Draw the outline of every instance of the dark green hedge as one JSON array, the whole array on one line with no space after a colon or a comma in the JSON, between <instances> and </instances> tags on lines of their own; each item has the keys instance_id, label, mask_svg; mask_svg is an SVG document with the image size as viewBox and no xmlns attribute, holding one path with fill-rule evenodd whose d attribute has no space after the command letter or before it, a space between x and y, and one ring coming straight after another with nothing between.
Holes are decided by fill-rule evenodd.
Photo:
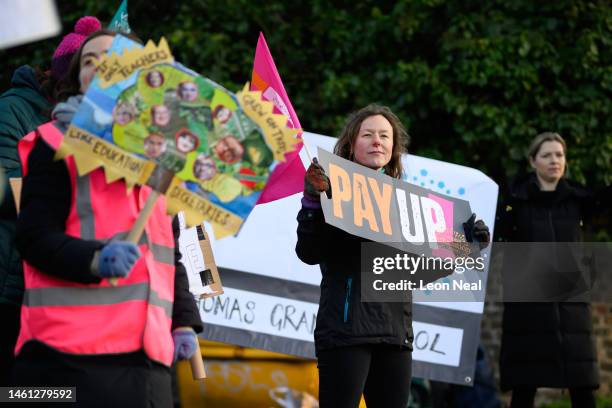
<instances>
[{"instance_id":1,"label":"dark green hedge","mask_svg":"<svg viewBox=\"0 0 612 408\"><path fill-rule=\"evenodd\" d=\"M525 167L524 152L532 136L549 129L559 132L568 140L571 177L595 187L610 183L612 176L610 161L612 154L612 51L612 7L609 0L579 1L486 0L354 1L251 1L247 0L158 2L130 0L129 9L131 27L143 38L167 37L178 60L235 91L249 79L258 32L263 30L304 129L325 134L337 134L347 113L372 101L390 105L404 121L412 137L411 152L479 168L501 183ZM22 63L47 64L58 38L6 51L0 81L5 89L13 69ZM59 2L66 30L83 14L94 14L108 22L120 1L80 0Z\"/></svg>"}]
</instances>

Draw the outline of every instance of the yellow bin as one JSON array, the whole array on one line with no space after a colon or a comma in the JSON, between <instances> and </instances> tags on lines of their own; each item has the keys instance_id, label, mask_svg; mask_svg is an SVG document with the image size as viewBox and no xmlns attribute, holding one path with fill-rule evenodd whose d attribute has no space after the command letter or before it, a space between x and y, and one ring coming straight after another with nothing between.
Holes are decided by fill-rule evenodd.
<instances>
[{"instance_id":1,"label":"yellow bin","mask_svg":"<svg viewBox=\"0 0 612 408\"><path fill-rule=\"evenodd\" d=\"M208 378L200 382L194 381L191 376L189 362L180 362L177 366L178 387L182 407L222 407L226 408L241 407L292 407L308 408L317 407L318 389L318 374L315 361L282 354L208 341L199 340Z\"/></svg>"}]
</instances>

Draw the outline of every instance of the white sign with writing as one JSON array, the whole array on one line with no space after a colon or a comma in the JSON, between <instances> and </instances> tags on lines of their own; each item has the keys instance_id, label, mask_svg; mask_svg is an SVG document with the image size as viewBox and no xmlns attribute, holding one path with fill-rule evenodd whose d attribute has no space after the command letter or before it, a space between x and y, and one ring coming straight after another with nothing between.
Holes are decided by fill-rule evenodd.
<instances>
[{"instance_id":1,"label":"white sign with writing","mask_svg":"<svg viewBox=\"0 0 612 408\"><path fill-rule=\"evenodd\" d=\"M413 331L414 335L413 346L413 360L458 367L460 363L461 352L463 337L463 329L449 327L414 321L413 322Z\"/></svg>"},{"instance_id":2,"label":"white sign with writing","mask_svg":"<svg viewBox=\"0 0 612 408\"><path fill-rule=\"evenodd\" d=\"M225 287L225 293L217 297L199 300L199 307L204 323L259 332L266 334L311 342L313 340L313 336L318 308L318 304L285 298Z\"/></svg>"},{"instance_id":3,"label":"white sign with writing","mask_svg":"<svg viewBox=\"0 0 612 408\"><path fill-rule=\"evenodd\" d=\"M208 285L203 285L201 274L206 269L205 261L201 250L196 227L188 228L185 225L184 215L181 211L178 215L180 228L179 243L179 248L182 256L181 261L186 270L189 283L189 289L192 294L197 297L203 294L213 293L211 289Z\"/></svg>"}]
</instances>

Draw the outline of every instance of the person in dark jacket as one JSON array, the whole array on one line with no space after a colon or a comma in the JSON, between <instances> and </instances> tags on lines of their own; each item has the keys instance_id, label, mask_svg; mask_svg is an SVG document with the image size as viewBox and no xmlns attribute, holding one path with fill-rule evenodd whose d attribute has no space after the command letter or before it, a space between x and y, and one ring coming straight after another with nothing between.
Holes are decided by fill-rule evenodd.
<instances>
[{"instance_id":1,"label":"person in dark jacket","mask_svg":"<svg viewBox=\"0 0 612 408\"><path fill-rule=\"evenodd\" d=\"M500 358L501 386L503 390L512 389L511 407L533 407L537 387L569 388L572 406L582 408L595 407L593 390L599 386L597 355L592 329L590 304L582 302L517 302L505 303L503 318L503 332ZM518 242L533 242L531 248L538 252L537 243L563 242L577 242L582 240L582 228L594 200L589 191L565 178L567 149L565 141L559 134L547 132L539 135L533 141L528 154L530 164L535 172L517 178L512 184L507 201L500 211L498 223L498 233L505 241ZM553 278L540 287L568 290L560 284L561 275ZM531 281L543 278L541 271L531 270L527 273ZM507 279L512 279L518 272L514 266ZM525 283L524 292L534 283ZM541 251L547 248L547 244L541 244Z\"/></svg>"},{"instance_id":2,"label":"person in dark jacket","mask_svg":"<svg viewBox=\"0 0 612 408\"><path fill-rule=\"evenodd\" d=\"M405 408L408 402L411 377L411 357L413 336L411 300L408 296L406 302L361 302L360 258L361 244L365 240L325 223L320 201L320 192L331 194L328 178L315 160L306 172L304 196L297 218L298 222L296 253L303 262L313 265L319 263L322 275L320 300L314 336L319 373L319 401L322 408L357 407L363 392L368 407ZM377 105L369 105L350 116L335 146L334 153L342 157L395 178L402 178L401 155L405 148L407 135L401 122L389 108ZM474 224L472 233L476 239L488 242L488 229L481 220Z\"/></svg>"},{"instance_id":3,"label":"person in dark jacket","mask_svg":"<svg viewBox=\"0 0 612 408\"><path fill-rule=\"evenodd\" d=\"M0 333L0 385L6 385L14 360L14 350L19 328L20 307L23 295L23 273L20 258L15 246L15 231L17 217L13 193L9 185L9 178L21 178L21 169L17 149L17 144L21 138L49 120L51 111L54 105L54 89L57 82L66 74L70 60L87 34L100 28L99 20L90 17L81 19L76 23L75 32L64 37L55 51L51 63L51 68L48 72L25 65L15 69L11 82L11 89L0 96L0 167L4 167L5 177L2 181L5 194L0 199L0 319L3 323L3 329ZM87 20L94 24L83 25ZM82 31L88 27L91 31Z\"/></svg>"},{"instance_id":4,"label":"person in dark jacket","mask_svg":"<svg viewBox=\"0 0 612 408\"><path fill-rule=\"evenodd\" d=\"M100 168L85 176L78 176L71 158L54 162L54 149L39 126L39 136L27 159L27 173L24 179L20 215L17 228L17 246L26 264L26 294L22 315L22 325L12 383L17 386L76 386L77 406L129 406L133 407L172 406L171 376L170 365L173 360L190 358L198 346L196 333L202 330L202 323L193 297L189 291L186 272L179 260L177 219L170 223L168 215L157 213L158 218L147 221L146 238L137 245L123 240L112 225L130 218L133 210L126 207L142 206L143 187L136 186L129 194L123 181L107 184ZM53 109L53 127L65 131L79 106L81 99L96 71L95 60L105 54L116 33L108 30L98 30L87 37L75 55L62 85L66 97L71 89L79 92ZM94 333L65 333L53 328L45 321L34 321L35 314L64 327L89 327ZM115 196L132 204L112 210L113 218L101 219L99 214L107 214ZM174 235L174 252L169 254L158 242ZM107 239L96 239L99 228L115 234ZM79 236L67 231L68 226L79 223ZM122 278L116 287L106 282L110 278ZM78 201L83 191L87 191L88 202ZM81 321L72 321L66 316L81 316ZM129 280L131 273L139 276L137 281ZM133 313L121 315L117 308ZM147 251L148 257L141 257L141 250ZM70 337L86 340L75 343ZM77 213L78 221L70 216ZM67 298L67 293L76 297Z\"/></svg>"},{"instance_id":5,"label":"person in dark jacket","mask_svg":"<svg viewBox=\"0 0 612 408\"><path fill-rule=\"evenodd\" d=\"M0 335L0 385L6 385L14 358L13 352L19 328L20 307L23 295L23 277L20 258L14 244L17 215L13 196L9 183L9 178L21 178L21 170L17 150L17 142L25 135L49 119L44 113L52 108L50 101L42 94L34 69L28 66L22 66L15 71L11 82L12 88L0 96L0 165L4 170L6 176L2 181L5 194L0 199L0 319L3 323L3 329Z\"/></svg>"}]
</instances>

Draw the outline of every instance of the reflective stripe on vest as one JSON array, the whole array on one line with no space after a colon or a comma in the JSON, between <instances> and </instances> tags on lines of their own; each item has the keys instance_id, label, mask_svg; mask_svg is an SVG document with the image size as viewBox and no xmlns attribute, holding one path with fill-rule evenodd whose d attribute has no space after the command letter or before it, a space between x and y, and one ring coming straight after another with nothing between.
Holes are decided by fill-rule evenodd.
<instances>
[{"instance_id":1,"label":"reflective stripe on vest","mask_svg":"<svg viewBox=\"0 0 612 408\"><path fill-rule=\"evenodd\" d=\"M94 214L91 202L90 189L90 181L88 175L82 176L77 175L76 182L77 186L76 203L76 207L81 227L81 238L90 240L95 239L95 229ZM174 248L165 246L159 244L151 243L145 231L139 239L139 245L144 244L148 246L152 252L156 261L169 264L174 266ZM106 242L110 242L118 240L125 240L130 231L123 231L115 234L113 237L101 241Z\"/></svg>"},{"instance_id":2,"label":"reflective stripe on vest","mask_svg":"<svg viewBox=\"0 0 612 408\"><path fill-rule=\"evenodd\" d=\"M87 355L125 353L143 349L150 358L167 366L171 366L173 351L171 333L174 287L174 241L170 219L166 214L164 197L158 200L139 243L142 255L127 278L119 279L117 286L111 286L106 279L99 284L82 284L66 281L41 272L24 262L25 292L22 310L21 329L16 348L17 354L26 341L38 340L62 352ZM67 157L65 161L71 181L72 201L65 231L67 235L86 240L109 242L125 239L149 193L148 187L136 187L128 193L122 181L107 184L102 170L98 169L84 176L79 177L73 157ZM61 143L61 134L51 123L38 128L38 133L24 144L20 151L21 162L26 162L37 138L41 137L54 149Z\"/></svg>"},{"instance_id":3,"label":"reflective stripe on vest","mask_svg":"<svg viewBox=\"0 0 612 408\"><path fill-rule=\"evenodd\" d=\"M76 193L75 197L76 203L76 209L80 223L81 228L80 235L81 238L90 240L95 239L95 227L93 210L91 202L90 185L90 180L88 175L82 176L76 175Z\"/></svg>"},{"instance_id":4,"label":"reflective stripe on vest","mask_svg":"<svg viewBox=\"0 0 612 408\"><path fill-rule=\"evenodd\" d=\"M148 283L137 283L137 284L118 286L120 287L100 287L94 288L72 287L49 287L28 289L24 294L23 305L32 307L51 306L105 305L114 304L128 301L137 300L145 300L149 303L161 307L170 319L172 316L173 303L160 298L158 294L150 289Z\"/></svg>"},{"instance_id":5,"label":"reflective stripe on vest","mask_svg":"<svg viewBox=\"0 0 612 408\"><path fill-rule=\"evenodd\" d=\"M140 245L146 244L150 249L153 254L155 260L159 262L174 266L175 264L175 257L174 248L158 244L150 243L147 234L143 232L138 243ZM105 243L122 240L125 240L129 234L129 231L118 233L111 238L102 240L101 241Z\"/></svg>"}]
</instances>

